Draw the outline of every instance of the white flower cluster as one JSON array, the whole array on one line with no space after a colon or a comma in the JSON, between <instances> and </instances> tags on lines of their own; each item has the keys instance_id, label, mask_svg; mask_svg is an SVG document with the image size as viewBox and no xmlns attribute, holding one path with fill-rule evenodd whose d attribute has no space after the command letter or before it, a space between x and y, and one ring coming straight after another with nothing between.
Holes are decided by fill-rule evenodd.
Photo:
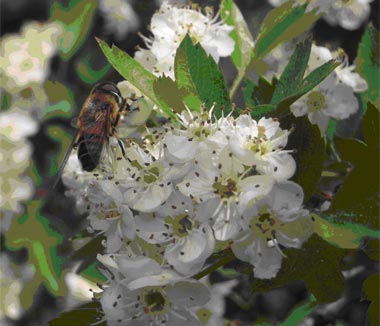
<instances>
[{"instance_id":1,"label":"white flower cluster","mask_svg":"<svg viewBox=\"0 0 380 326\"><path fill-rule=\"evenodd\" d=\"M257 122L246 113L235 118L231 115L217 119L213 113L213 107L209 110L202 106L198 111L185 110L177 115L177 121L157 129L149 129L141 142L130 140L126 149L127 160L119 156L115 161L114 174L111 180L88 181L92 174L85 172L73 174L68 167L62 178L67 185L77 187L76 194L81 194L81 206L86 206L89 213L90 232L94 232L105 237L104 245L108 254L98 257L109 270L110 285L102 293L101 302L109 325L200 325L197 313L202 308L203 317L209 297L208 289L192 277L204 268L208 258L214 253L217 243L230 246L236 257L253 265L255 276L259 278L273 278L281 266L283 254L281 247L299 248L312 232L312 224L307 210L302 208L303 192L301 187L289 180L294 174L296 165L290 151L284 149L288 140L289 131L281 129L277 120L264 117ZM77 160L74 152L69 163Z\"/></svg>"},{"instance_id":2,"label":"white flower cluster","mask_svg":"<svg viewBox=\"0 0 380 326\"><path fill-rule=\"evenodd\" d=\"M153 39L142 36L148 49L140 49L135 54L135 59L141 62L145 68L157 75L166 75L174 79L174 70L173 72L174 60L176 51L186 34L189 34L194 43L200 43L207 53L211 55L217 63L220 57L230 56L234 49L235 42L229 35L233 27L223 23L223 21L218 21L219 13L214 16L211 9L205 14L199 11L186 6L180 7L172 5L168 1L164 1L161 6L158 12L153 15L150 25L150 29L153 35Z\"/></svg>"},{"instance_id":3,"label":"white flower cluster","mask_svg":"<svg viewBox=\"0 0 380 326\"><path fill-rule=\"evenodd\" d=\"M25 111L13 108L0 114L0 186L1 190L0 201L0 215L5 215L5 211L20 212L21 208L20 201L28 199L32 196L33 190L32 184L28 178L22 176L29 163L32 150L31 146L26 138L36 133L38 127L36 122Z\"/></svg>"},{"instance_id":4,"label":"white flower cluster","mask_svg":"<svg viewBox=\"0 0 380 326\"><path fill-rule=\"evenodd\" d=\"M370 14L370 3L374 0L338 0L334 1L328 0L291 0L298 4L303 4L308 2L308 6L307 10L311 10L317 8L319 12L324 13L323 17L330 25L334 26L338 25L347 30L355 30L361 27L361 26L368 18ZM288 1L289 0L268 0L271 5L276 7Z\"/></svg>"},{"instance_id":5,"label":"white flower cluster","mask_svg":"<svg viewBox=\"0 0 380 326\"><path fill-rule=\"evenodd\" d=\"M20 34L10 34L1 38L0 55L0 72L2 76L2 87L10 93L15 94L28 87L35 85L38 87L44 82L49 72L49 64L50 60L56 52L58 37L61 32L61 26L56 23L45 23L31 22L24 25Z\"/></svg>"}]
</instances>

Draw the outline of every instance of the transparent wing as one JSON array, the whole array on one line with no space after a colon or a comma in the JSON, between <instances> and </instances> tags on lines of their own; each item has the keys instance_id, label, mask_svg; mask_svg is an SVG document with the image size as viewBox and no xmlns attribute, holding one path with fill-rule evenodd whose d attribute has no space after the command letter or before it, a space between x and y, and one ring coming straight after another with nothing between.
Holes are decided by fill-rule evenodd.
<instances>
[{"instance_id":1,"label":"transparent wing","mask_svg":"<svg viewBox=\"0 0 380 326\"><path fill-rule=\"evenodd\" d=\"M61 178L65 167L72 151L76 144L77 140L79 137L79 132L77 132L77 133L73 139L68 149L65 154L60 166L58 173L53 184L53 190L57 185L58 183Z\"/></svg>"}]
</instances>

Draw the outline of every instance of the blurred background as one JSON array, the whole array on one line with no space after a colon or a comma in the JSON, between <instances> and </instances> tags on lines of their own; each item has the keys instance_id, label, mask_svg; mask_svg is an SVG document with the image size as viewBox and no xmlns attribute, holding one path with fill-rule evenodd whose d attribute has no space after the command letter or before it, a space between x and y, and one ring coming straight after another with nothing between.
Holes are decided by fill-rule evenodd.
<instances>
[{"instance_id":1,"label":"blurred background","mask_svg":"<svg viewBox=\"0 0 380 326\"><path fill-rule=\"evenodd\" d=\"M75 133L75 129L71 125L72 119L77 116L84 100L95 83L102 80L118 82L123 79L107 62L94 37L105 40L109 44L113 43L132 56L138 47L145 47L143 40L137 33L149 36L149 22L154 12L159 8L161 1L117 0L56 1L48 0L0 0L1 22L1 99L0 132L2 160L0 164L2 197L1 201L0 302L0 325L48 325L48 321L57 316L64 310L90 300L92 293L87 289L96 287L96 283L104 280L93 263L94 257L88 257L83 249L80 254L75 254L75 245L82 246L80 242L86 235L86 216L75 210L75 200L64 195L64 188L61 184L53 190L52 185L63 156ZM242 319L241 325L252 325L253 320L265 319L277 323L285 318L291 309L309 297L303 282L291 283L285 288L277 289L265 294L252 293L248 290L250 279L240 279L240 283L227 300L226 312L229 319ZM314 325L335 325L337 319L343 325L364 325L368 302L361 300L360 286L374 267L367 256L358 257L358 265L365 266L364 270L347 276L347 290L344 301L334 306L321 307L314 312ZM348 55L351 64L354 60L365 25L355 30L347 30L337 26L333 27L321 19L313 28L314 38L318 45L326 45L335 49L341 46ZM235 0L255 37L261 21L272 7L266 0ZM221 66L230 85L236 72L228 59L221 59ZM372 1L369 20L379 29L379 1ZM201 5L218 7L220 1L192 1ZM6 197L7 190L15 190L18 196L11 198ZM235 100L238 105L244 105L239 93ZM214 275L215 281L223 281L223 276ZM239 305L243 303L250 307L243 310ZM101 251L101 243L91 243L98 246Z\"/></svg>"}]
</instances>

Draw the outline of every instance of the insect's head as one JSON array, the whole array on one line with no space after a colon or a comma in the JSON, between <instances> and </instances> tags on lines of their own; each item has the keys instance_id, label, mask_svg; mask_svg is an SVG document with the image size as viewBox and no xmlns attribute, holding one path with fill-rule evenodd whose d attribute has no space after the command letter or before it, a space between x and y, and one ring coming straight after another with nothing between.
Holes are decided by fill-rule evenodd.
<instances>
[{"instance_id":1,"label":"insect's head","mask_svg":"<svg viewBox=\"0 0 380 326\"><path fill-rule=\"evenodd\" d=\"M117 101L117 103L120 105L123 101L123 97L122 99L121 93L119 89L114 83L110 82L100 82L94 86L91 92L91 93L98 92L109 94L113 95Z\"/></svg>"}]
</instances>

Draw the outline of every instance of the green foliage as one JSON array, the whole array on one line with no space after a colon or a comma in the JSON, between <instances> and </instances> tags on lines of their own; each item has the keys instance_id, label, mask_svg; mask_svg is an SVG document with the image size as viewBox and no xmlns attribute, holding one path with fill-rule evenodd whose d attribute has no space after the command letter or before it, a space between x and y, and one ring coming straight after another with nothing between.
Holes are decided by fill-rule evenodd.
<instances>
[{"instance_id":1,"label":"green foliage","mask_svg":"<svg viewBox=\"0 0 380 326\"><path fill-rule=\"evenodd\" d=\"M275 79L270 83L262 77L260 77L257 85L247 79L244 96L247 105L253 105L252 116L259 119L262 115L267 115L271 112L273 112L272 116L278 117L287 112L290 105L302 96L311 90L323 81L339 64L334 60L325 63L314 70L304 77L309 59L312 43L310 37L298 44L279 80ZM270 104L271 106L266 106L264 110L257 106Z\"/></svg>"},{"instance_id":2,"label":"green foliage","mask_svg":"<svg viewBox=\"0 0 380 326\"><path fill-rule=\"evenodd\" d=\"M334 60L328 61L311 72L304 78L304 76L309 58L312 43L310 38L297 44L296 48L278 82L275 87L270 104L279 105L284 102L288 104L292 103L322 82L339 64L339 63Z\"/></svg>"},{"instance_id":3,"label":"green foliage","mask_svg":"<svg viewBox=\"0 0 380 326\"><path fill-rule=\"evenodd\" d=\"M253 53L254 42L251 34L242 14L239 9L232 0L222 0L221 5L221 13L222 17L228 25L233 26L234 28L230 35L235 42L235 47L233 52L231 58L238 71L237 77L235 79L231 88L230 95L232 99L232 97L240 83L246 72L247 68L251 61Z\"/></svg>"},{"instance_id":4,"label":"green foliage","mask_svg":"<svg viewBox=\"0 0 380 326\"><path fill-rule=\"evenodd\" d=\"M305 13L306 6L297 6L292 3L294 2L289 1L278 7L271 10L264 20L261 27L254 49L253 57L250 64L250 68L255 70L260 74L264 73L260 69L263 57L276 47L281 44L291 40L299 36L310 28L321 16L321 14L317 14L315 9Z\"/></svg>"},{"instance_id":5,"label":"green foliage","mask_svg":"<svg viewBox=\"0 0 380 326\"><path fill-rule=\"evenodd\" d=\"M380 84L379 80L380 76L380 63L379 65L380 55L379 32L374 27L371 23L367 27L359 45L357 56L355 61L356 67L356 71L363 77L367 80L368 86L368 90L362 94L364 105L369 101L373 103L376 107L380 108L380 99L379 94Z\"/></svg>"},{"instance_id":6,"label":"green foliage","mask_svg":"<svg viewBox=\"0 0 380 326\"><path fill-rule=\"evenodd\" d=\"M58 117L68 118L72 117L73 112L75 109L75 102L73 94L71 90L60 82L55 82L47 80L43 86L45 91L48 96L49 105L41 110L42 119L46 121L46 120Z\"/></svg>"},{"instance_id":7,"label":"green foliage","mask_svg":"<svg viewBox=\"0 0 380 326\"><path fill-rule=\"evenodd\" d=\"M373 228L379 229L379 199L378 195L379 187L379 147L380 149L378 128L379 124L379 110L372 104L368 102L368 109L363 119L362 130L364 138L364 142L356 139L349 139L337 138L335 141L336 146L344 160L350 161L353 165L353 169L341 187L334 199L331 208L328 212L339 214L340 211L351 212L350 220L357 223L366 224Z\"/></svg>"},{"instance_id":8,"label":"green foliage","mask_svg":"<svg viewBox=\"0 0 380 326\"><path fill-rule=\"evenodd\" d=\"M84 56L76 65L75 68L78 75L80 79L86 83L91 84L93 84L97 82L102 79L109 70L111 66L107 64L103 67L97 70L93 69L90 64L90 60L88 56Z\"/></svg>"},{"instance_id":9,"label":"green foliage","mask_svg":"<svg viewBox=\"0 0 380 326\"><path fill-rule=\"evenodd\" d=\"M292 115L288 115L287 117L281 120L281 127L287 129L294 128L293 132L290 134L287 146L286 148L294 151L292 155L296 162L297 169L295 175L291 179L303 187L305 198L305 202L316 192L323 168L323 164L326 158L326 151L324 139L321 137L319 129L316 125L312 125L306 116L297 118Z\"/></svg>"},{"instance_id":10,"label":"green foliage","mask_svg":"<svg viewBox=\"0 0 380 326\"><path fill-rule=\"evenodd\" d=\"M126 53L114 45L110 47L103 41L97 38L100 47L105 55L107 59L114 68L126 79L152 101L157 105L162 108L165 113L169 116L173 116L173 113L165 102L160 102L155 93L153 87L156 77L151 73L144 68L141 64Z\"/></svg>"},{"instance_id":11,"label":"green foliage","mask_svg":"<svg viewBox=\"0 0 380 326\"><path fill-rule=\"evenodd\" d=\"M351 255L356 251L338 248L327 243L318 236L314 234L303 246L301 249L297 249L287 248L283 250L286 256L282 262L282 266L276 277L272 279L266 280L254 279L252 286L254 291L263 292L288 284L290 282L304 280L308 289L316 298L315 304L330 302L337 300L342 294L345 286L345 281L340 269L341 260L347 255Z\"/></svg>"},{"instance_id":12,"label":"green foliage","mask_svg":"<svg viewBox=\"0 0 380 326\"><path fill-rule=\"evenodd\" d=\"M52 320L49 323L50 326L65 326L69 325L76 326L86 326L91 325L96 322L101 318L100 311L101 306L99 302L90 302L80 306L75 309L62 313L59 317ZM106 321L101 323L95 324L101 326L106 326Z\"/></svg>"},{"instance_id":13,"label":"green foliage","mask_svg":"<svg viewBox=\"0 0 380 326\"><path fill-rule=\"evenodd\" d=\"M231 102L228 93L224 77L213 58L208 55L199 43L194 45L189 35L186 35L176 52L175 63L174 67L177 85L179 90L183 90L188 94L185 100L189 101L188 105L194 105L198 99L209 108L216 102L216 108L215 112L217 116L221 115L219 108L223 106L226 113L230 112L231 108ZM199 106L195 107L191 106L190 110L198 110Z\"/></svg>"},{"instance_id":14,"label":"green foliage","mask_svg":"<svg viewBox=\"0 0 380 326\"><path fill-rule=\"evenodd\" d=\"M164 76L156 79L153 84L153 89L160 102L164 102L172 109L177 112L181 112L185 107L185 103L193 110L198 110L200 106L200 99L192 95L187 96L185 88L179 89L176 82L169 77ZM192 100L196 100L193 103Z\"/></svg>"},{"instance_id":15,"label":"green foliage","mask_svg":"<svg viewBox=\"0 0 380 326\"><path fill-rule=\"evenodd\" d=\"M35 268L35 274L32 280L25 284L20 297L24 309L28 309L33 304L33 297L39 286L43 284L54 296L64 296L66 292L66 288L63 277L63 260L59 255L57 251L57 246L62 243L62 235L56 232L51 228L49 220L40 214L41 201L29 201L27 204L27 209L25 213L13 221L9 230L5 238L5 244L8 249L13 250L19 250L24 247L28 251L29 263Z\"/></svg>"},{"instance_id":16,"label":"green foliage","mask_svg":"<svg viewBox=\"0 0 380 326\"><path fill-rule=\"evenodd\" d=\"M322 238L332 244L341 248L352 249L358 248L361 243L361 239L365 236L374 237L380 238L380 232L372 230L362 225L354 223L350 223L345 221L338 220L333 216L322 218L315 214L311 214L314 222L314 232Z\"/></svg>"},{"instance_id":17,"label":"green foliage","mask_svg":"<svg viewBox=\"0 0 380 326\"><path fill-rule=\"evenodd\" d=\"M62 36L60 36L59 43L59 49L62 60L69 60L76 52L85 40L90 30L97 4L96 0L81 1L79 0L71 0L66 8L58 2L54 2L50 10L51 12L50 21L56 21L62 24L64 32Z\"/></svg>"}]
</instances>

